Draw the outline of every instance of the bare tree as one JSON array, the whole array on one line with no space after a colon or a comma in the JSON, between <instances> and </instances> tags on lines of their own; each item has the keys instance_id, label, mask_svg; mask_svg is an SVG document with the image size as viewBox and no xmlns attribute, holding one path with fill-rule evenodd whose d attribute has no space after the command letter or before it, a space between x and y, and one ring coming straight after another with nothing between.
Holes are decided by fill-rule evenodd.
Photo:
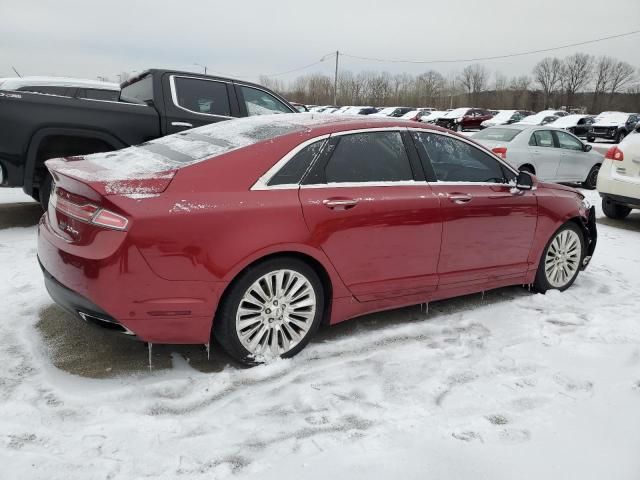
<instances>
[{"instance_id":1,"label":"bare tree","mask_svg":"<svg viewBox=\"0 0 640 480\"><path fill-rule=\"evenodd\" d=\"M612 80L613 69L614 63L617 61L613 58L608 56L601 56L596 61L594 65L594 86L591 110L594 111L599 108L602 100L602 96L607 92Z\"/></svg>"},{"instance_id":2,"label":"bare tree","mask_svg":"<svg viewBox=\"0 0 640 480\"><path fill-rule=\"evenodd\" d=\"M535 65L533 69L533 75L535 80L542 88L544 95L544 107L548 108L551 97L557 90L560 84L562 72L562 62L558 59L554 57L546 57Z\"/></svg>"},{"instance_id":3,"label":"bare tree","mask_svg":"<svg viewBox=\"0 0 640 480\"><path fill-rule=\"evenodd\" d=\"M561 83L566 96L567 108L572 106L574 97L576 93L588 85L591 80L593 73L593 56L582 53L576 53L564 59L562 63L561 78Z\"/></svg>"},{"instance_id":4,"label":"bare tree","mask_svg":"<svg viewBox=\"0 0 640 480\"><path fill-rule=\"evenodd\" d=\"M478 93L484 90L486 87L489 75L487 70L482 64L472 64L465 67L459 77L460 82L472 99L474 103L477 102Z\"/></svg>"},{"instance_id":5,"label":"bare tree","mask_svg":"<svg viewBox=\"0 0 640 480\"><path fill-rule=\"evenodd\" d=\"M609 86L609 93L614 94L620 92L622 88L634 79L634 70L633 66L625 62L616 60L612 67L611 82Z\"/></svg>"}]
</instances>

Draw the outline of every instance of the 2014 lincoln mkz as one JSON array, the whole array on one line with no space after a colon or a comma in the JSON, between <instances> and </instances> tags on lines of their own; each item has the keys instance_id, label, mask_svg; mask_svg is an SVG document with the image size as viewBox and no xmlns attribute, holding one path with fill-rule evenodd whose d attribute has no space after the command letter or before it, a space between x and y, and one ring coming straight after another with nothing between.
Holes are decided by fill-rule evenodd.
<instances>
[{"instance_id":1,"label":"2014 lincoln mkz","mask_svg":"<svg viewBox=\"0 0 640 480\"><path fill-rule=\"evenodd\" d=\"M270 356L292 356L303 348L323 322L333 324L369 312L416 304L516 284L531 284L539 291L568 288L591 259L596 243L595 212L575 188L540 182L527 172L520 173L478 143L443 129L396 119L321 116L310 114L282 114L233 120L190 130L115 152L47 161L55 183L50 204L39 225L38 255L52 299L78 317L105 325L151 343L208 344L213 337L240 362L253 363Z\"/></svg>"}]
</instances>

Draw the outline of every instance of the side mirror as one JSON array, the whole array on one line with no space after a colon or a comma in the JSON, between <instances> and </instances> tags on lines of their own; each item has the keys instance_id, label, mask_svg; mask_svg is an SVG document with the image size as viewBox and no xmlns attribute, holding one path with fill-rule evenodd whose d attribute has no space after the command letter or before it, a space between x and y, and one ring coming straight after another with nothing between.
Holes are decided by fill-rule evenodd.
<instances>
[{"instance_id":1,"label":"side mirror","mask_svg":"<svg viewBox=\"0 0 640 480\"><path fill-rule=\"evenodd\" d=\"M516 188L523 190L529 190L533 189L534 184L532 175L528 172L524 171L520 171L516 180Z\"/></svg>"},{"instance_id":2,"label":"side mirror","mask_svg":"<svg viewBox=\"0 0 640 480\"><path fill-rule=\"evenodd\" d=\"M588 144L584 144L583 146L583 150L584 152L588 152L592 150L592 145Z\"/></svg>"}]
</instances>

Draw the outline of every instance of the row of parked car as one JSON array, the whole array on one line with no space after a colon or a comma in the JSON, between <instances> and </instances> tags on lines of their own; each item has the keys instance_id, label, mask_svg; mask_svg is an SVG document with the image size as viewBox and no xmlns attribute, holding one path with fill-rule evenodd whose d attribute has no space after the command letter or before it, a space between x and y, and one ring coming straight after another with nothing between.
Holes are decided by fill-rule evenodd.
<instances>
[{"instance_id":1,"label":"row of parked car","mask_svg":"<svg viewBox=\"0 0 640 480\"><path fill-rule=\"evenodd\" d=\"M442 111L430 108L391 107L377 108L370 106L350 106L346 107L322 106L308 107L308 111L327 114L349 114L397 117L434 124L446 128L457 131L477 130L499 125L518 124L537 126L551 124L555 127L564 129L577 136L585 138L591 143L599 139L609 140L618 143L636 127L640 119L640 115L636 113L614 112L607 111L598 115L570 114L566 111L553 109L536 112L524 110L492 110L465 107Z\"/></svg>"}]
</instances>

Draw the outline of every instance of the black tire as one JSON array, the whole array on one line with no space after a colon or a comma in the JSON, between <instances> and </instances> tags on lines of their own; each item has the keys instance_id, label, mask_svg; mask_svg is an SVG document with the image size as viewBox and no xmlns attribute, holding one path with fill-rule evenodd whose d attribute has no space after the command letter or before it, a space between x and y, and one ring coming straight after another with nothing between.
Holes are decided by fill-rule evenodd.
<instances>
[{"instance_id":1,"label":"black tire","mask_svg":"<svg viewBox=\"0 0 640 480\"><path fill-rule=\"evenodd\" d=\"M518 170L521 171L529 173L533 175L535 174L534 168L528 165L521 165Z\"/></svg>"},{"instance_id":2,"label":"black tire","mask_svg":"<svg viewBox=\"0 0 640 480\"><path fill-rule=\"evenodd\" d=\"M587 142L591 143L595 142L596 138L595 136L588 135L586 136Z\"/></svg>"},{"instance_id":3,"label":"black tire","mask_svg":"<svg viewBox=\"0 0 640 480\"><path fill-rule=\"evenodd\" d=\"M627 134L626 131L622 130L620 130L616 136L615 141L615 143L619 143L618 144L625 138Z\"/></svg>"},{"instance_id":4,"label":"black tire","mask_svg":"<svg viewBox=\"0 0 640 480\"><path fill-rule=\"evenodd\" d=\"M533 286L535 292L543 293L552 289L563 291L570 287L574 282L577 277L580 270L580 266L584 258L585 252L585 242L582 230L574 222L568 222L559 228L551 237L546 245L541 257ZM563 286L553 286L550 282L545 271L545 261L551 245L555 238L567 230L571 230L577 234L580 242L580 253L578 261L579 263L578 267L573 274Z\"/></svg>"},{"instance_id":5,"label":"black tire","mask_svg":"<svg viewBox=\"0 0 640 480\"><path fill-rule=\"evenodd\" d=\"M631 212L631 208L619 204L615 202L611 199L607 197L603 197L602 202L602 209L606 216L612 219L619 220L626 218Z\"/></svg>"},{"instance_id":6,"label":"black tire","mask_svg":"<svg viewBox=\"0 0 640 480\"><path fill-rule=\"evenodd\" d=\"M310 326L303 338L292 348L280 356L284 358L292 357L302 350L317 331L322 321L324 313L324 288L318 275L313 268L300 259L289 257L280 257L267 260L251 267L242 272L233 282L222 299L214 320L212 335L229 355L242 364L249 366L256 365L263 362L243 346L236 330L236 314L244 295L256 281L265 275L278 270L292 270L306 278L313 288L316 300L315 313Z\"/></svg>"},{"instance_id":7,"label":"black tire","mask_svg":"<svg viewBox=\"0 0 640 480\"><path fill-rule=\"evenodd\" d=\"M38 199L42 208L45 212L48 208L49 200L51 194L52 184L52 178L48 171L44 179L41 183L38 192Z\"/></svg>"},{"instance_id":8,"label":"black tire","mask_svg":"<svg viewBox=\"0 0 640 480\"><path fill-rule=\"evenodd\" d=\"M593 166L584 182L582 182L582 187L589 190L593 190L596 188L598 175L601 164L597 164Z\"/></svg>"}]
</instances>

